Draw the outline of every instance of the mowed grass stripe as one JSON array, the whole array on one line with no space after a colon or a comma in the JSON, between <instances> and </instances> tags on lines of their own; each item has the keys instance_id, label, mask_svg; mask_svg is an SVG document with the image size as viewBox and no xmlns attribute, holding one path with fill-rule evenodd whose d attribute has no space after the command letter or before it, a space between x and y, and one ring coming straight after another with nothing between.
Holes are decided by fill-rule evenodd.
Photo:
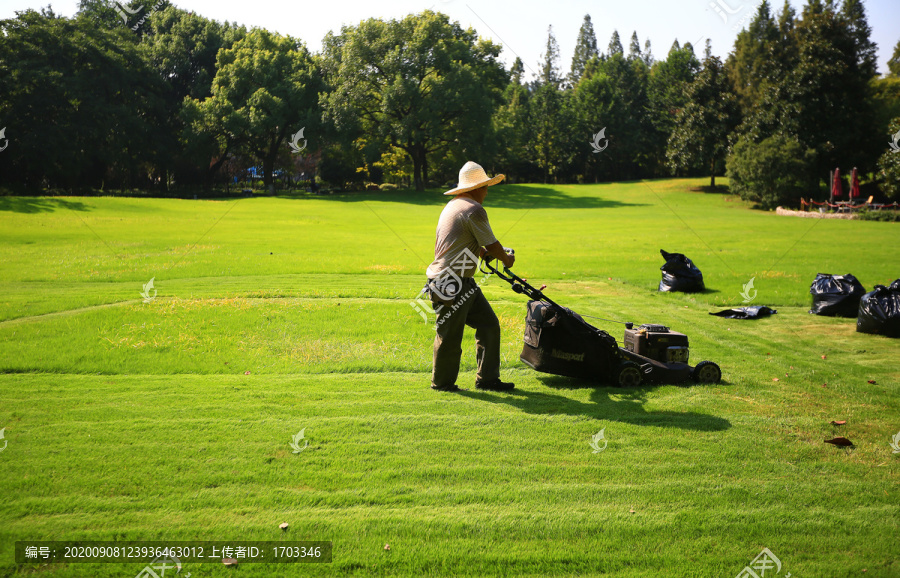
<instances>
[{"instance_id":1,"label":"mowed grass stripe","mask_svg":"<svg viewBox=\"0 0 900 578\"><path fill-rule=\"evenodd\" d=\"M677 575L688 575L696 563L706 576L724 572L742 557L746 541L768 543L810 558L804 566L814 572L845 561L848 551L869 561L892 542L881 529L895 522L894 484L866 463L845 460L841 451L823 455L820 444L768 436L767 417L724 412L724 418L679 409L697 404L713 407L716 388L705 390L669 387L652 390L643 402L613 389L549 389L537 376L524 377L518 395L473 393L437 397L413 375L381 376L288 376L147 377L5 376L4 404L31 401L16 414L4 490L10 499L3 508L9 534L105 538L113 525L117 537L280 539L277 523L288 519L292 539L335 539L335 564L329 568L302 568L313 574L382 566L386 572L427 573L453 559L446 550L469 552L450 573L468 575L493 573L490 564L505 563L510 571L557 573L614 571L636 576L654 569L654 561L634 554L643 548L669 560L686 560ZM812 546L835 527L855 530L834 535L836 550L817 553ZM595 455L587 444L597 427L605 427L610 446ZM311 446L293 455L287 442L303 426ZM272 568L244 565L241 572L270 575ZM89 575L89 566L70 566L68 575ZM382 556L382 544L391 543L393 559ZM527 547L541 543L544 547L527 555ZM797 517L798 508L808 509L810 517ZM829 503L840 499L840 511Z\"/></svg>"}]
</instances>

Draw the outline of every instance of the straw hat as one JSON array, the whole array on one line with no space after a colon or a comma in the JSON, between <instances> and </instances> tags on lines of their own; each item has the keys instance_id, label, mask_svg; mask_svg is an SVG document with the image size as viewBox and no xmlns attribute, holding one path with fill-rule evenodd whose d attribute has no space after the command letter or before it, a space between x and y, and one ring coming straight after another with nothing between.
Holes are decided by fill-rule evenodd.
<instances>
[{"instance_id":1,"label":"straw hat","mask_svg":"<svg viewBox=\"0 0 900 578\"><path fill-rule=\"evenodd\" d=\"M506 177L503 174L497 175L492 178L488 177L484 170L479 164L469 161L462 168L459 173L459 181L457 187L444 193L444 195L456 195L477 189L483 186L491 186L499 183Z\"/></svg>"}]
</instances>

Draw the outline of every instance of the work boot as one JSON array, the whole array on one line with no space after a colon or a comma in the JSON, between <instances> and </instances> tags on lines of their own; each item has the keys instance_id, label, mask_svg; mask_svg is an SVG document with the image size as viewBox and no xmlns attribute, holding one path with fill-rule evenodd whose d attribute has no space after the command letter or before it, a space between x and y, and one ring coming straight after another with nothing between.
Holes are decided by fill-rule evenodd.
<instances>
[{"instance_id":1,"label":"work boot","mask_svg":"<svg viewBox=\"0 0 900 578\"><path fill-rule=\"evenodd\" d=\"M445 392L455 392L459 390L458 386L455 384L448 386L440 387L432 383L431 387L433 390Z\"/></svg>"},{"instance_id":2,"label":"work boot","mask_svg":"<svg viewBox=\"0 0 900 578\"><path fill-rule=\"evenodd\" d=\"M514 383L508 382L503 382L498 378L494 378L496 379L476 382L476 389L492 391L508 391L514 389Z\"/></svg>"}]
</instances>

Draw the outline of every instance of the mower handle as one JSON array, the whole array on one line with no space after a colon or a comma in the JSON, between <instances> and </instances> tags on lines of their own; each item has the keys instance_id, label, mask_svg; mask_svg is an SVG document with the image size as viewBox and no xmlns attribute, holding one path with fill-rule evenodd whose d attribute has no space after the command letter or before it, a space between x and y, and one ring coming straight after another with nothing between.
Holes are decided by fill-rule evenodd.
<instances>
[{"instance_id":1,"label":"mower handle","mask_svg":"<svg viewBox=\"0 0 900 578\"><path fill-rule=\"evenodd\" d=\"M555 307L560 307L559 305L544 295L542 291L546 286L542 286L541 289L536 288L510 270L510 268L504 266L502 272L491 264L489 260L482 259L478 269L483 273L487 274L491 273L496 275L511 285L514 292L527 295L530 298L537 301L543 301ZM488 269L486 272L482 267L482 265Z\"/></svg>"}]
</instances>

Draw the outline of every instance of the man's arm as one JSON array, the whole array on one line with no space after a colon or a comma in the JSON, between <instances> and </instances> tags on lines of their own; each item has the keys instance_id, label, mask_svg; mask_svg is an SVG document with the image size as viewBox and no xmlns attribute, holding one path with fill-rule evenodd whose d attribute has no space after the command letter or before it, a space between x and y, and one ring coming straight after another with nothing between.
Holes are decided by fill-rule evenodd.
<instances>
[{"instance_id":1,"label":"man's arm","mask_svg":"<svg viewBox=\"0 0 900 578\"><path fill-rule=\"evenodd\" d=\"M482 257L486 254L488 254L502 262L506 268L511 268L515 261L515 257L507 254L503 249L502 244L498 241L484 247Z\"/></svg>"}]
</instances>

